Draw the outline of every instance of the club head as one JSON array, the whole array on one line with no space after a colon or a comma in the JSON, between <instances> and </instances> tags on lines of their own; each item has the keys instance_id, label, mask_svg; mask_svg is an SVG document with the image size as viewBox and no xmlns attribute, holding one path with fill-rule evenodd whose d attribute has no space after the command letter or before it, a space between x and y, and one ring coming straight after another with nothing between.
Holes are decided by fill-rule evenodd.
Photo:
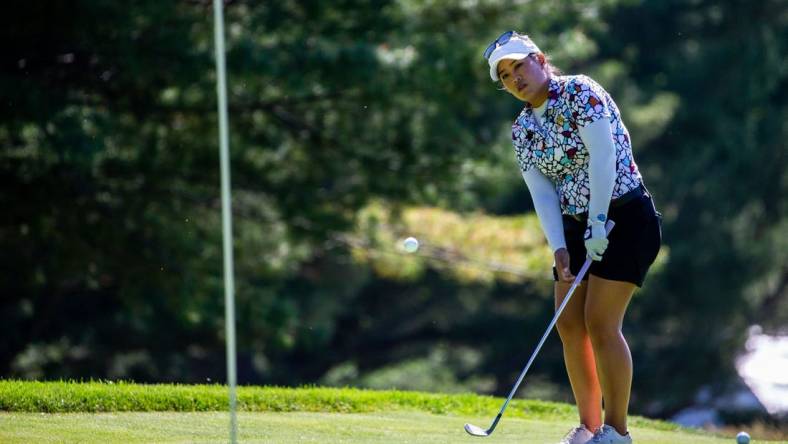
<instances>
[{"instance_id":1,"label":"club head","mask_svg":"<svg viewBox=\"0 0 788 444\"><path fill-rule=\"evenodd\" d=\"M472 436L485 437L489 436L489 433L485 430L477 426L470 424L466 423L464 427L465 431Z\"/></svg>"}]
</instances>

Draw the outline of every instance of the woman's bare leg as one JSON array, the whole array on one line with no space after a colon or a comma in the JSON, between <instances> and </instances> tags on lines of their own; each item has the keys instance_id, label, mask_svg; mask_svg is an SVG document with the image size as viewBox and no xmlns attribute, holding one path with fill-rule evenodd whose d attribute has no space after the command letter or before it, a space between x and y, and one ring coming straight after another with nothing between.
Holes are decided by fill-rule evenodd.
<instances>
[{"instance_id":1,"label":"woman's bare leg","mask_svg":"<svg viewBox=\"0 0 788 444\"><path fill-rule=\"evenodd\" d=\"M592 431L601 426L602 412L601 399L602 395L597 373L592 344L586 329L584 311L586 295L587 282L583 282L576 289L572 297L556 323L563 345L563 350L566 367L580 417L580 421ZM556 282L555 287L555 302L556 310L563 301L572 283Z\"/></svg>"},{"instance_id":2,"label":"woman's bare leg","mask_svg":"<svg viewBox=\"0 0 788 444\"><path fill-rule=\"evenodd\" d=\"M605 405L605 416L604 423L614 427L622 435L627 434L627 416L632 380L632 360L629 348L621 330L624 314L636 287L633 283L608 280L590 275L585 303L585 321L596 361L596 366Z\"/></svg>"}]
</instances>

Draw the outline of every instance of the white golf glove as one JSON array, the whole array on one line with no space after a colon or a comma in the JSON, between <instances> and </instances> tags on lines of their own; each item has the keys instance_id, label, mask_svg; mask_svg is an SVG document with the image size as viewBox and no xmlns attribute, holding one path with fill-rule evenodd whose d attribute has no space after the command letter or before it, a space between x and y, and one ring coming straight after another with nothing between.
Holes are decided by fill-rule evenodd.
<instances>
[{"instance_id":1,"label":"white golf glove","mask_svg":"<svg viewBox=\"0 0 788 444\"><path fill-rule=\"evenodd\" d=\"M608 245L608 240L606 237L605 223L600 221L591 221L587 229L584 237L585 239L585 247L588 255L595 261L600 261Z\"/></svg>"}]
</instances>

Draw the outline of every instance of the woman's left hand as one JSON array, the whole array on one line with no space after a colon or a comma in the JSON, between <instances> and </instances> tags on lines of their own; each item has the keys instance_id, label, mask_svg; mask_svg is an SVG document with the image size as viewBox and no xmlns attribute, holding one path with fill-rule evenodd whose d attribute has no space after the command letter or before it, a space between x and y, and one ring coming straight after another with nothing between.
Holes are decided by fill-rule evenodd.
<instances>
[{"instance_id":1,"label":"woman's left hand","mask_svg":"<svg viewBox=\"0 0 788 444\"><path fill-rule=\"evenodd\" d=\"M604 223L600 222L592 222L586 231L585 242L585 247L588 255L595 261L600 261L607 247L609 242L606 237L606 233Z\"/></svg>"}]
</instances>

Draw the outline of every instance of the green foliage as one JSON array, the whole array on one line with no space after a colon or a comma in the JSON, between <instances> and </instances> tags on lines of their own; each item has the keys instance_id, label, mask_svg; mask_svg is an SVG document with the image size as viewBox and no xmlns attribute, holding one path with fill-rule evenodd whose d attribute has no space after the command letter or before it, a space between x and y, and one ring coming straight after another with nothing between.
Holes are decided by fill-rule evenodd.
<instances>
[{"instance_id":1,"label":"green foliage","mask_svg":"<svg viewBox=\"0 0 788 444\"><path fill-rule=\"evenodd\" d=\"M671 1L633 3L611 13L610 22L616 32L602 37L601 55L612 57L626 56L632 79L646 96L670 98L672 115L663 130L649 134L648 142L637 155L649 184L665 214L665 240L671 249L669 262L650 281L639 304L634 305L630 315L636 362L649 362L636 375L648 381L661 380L659 385L644 384L635 396L661 396L660 408L672 409L682 404L697 385L691 381L703 381L718 390L735 374L733 355L741 349L748 325L759 323L774 331L786 325L786 283L784 222L786 218L786 119L785 85L788 74L784 58L788 36L782 1L758 2ZM714 368L714 378L708 378L708 368ZM680 371L684 378L667 377Z\"/></svg>"},{"instance_id":2,"label":"green foliage","mask_svg":"<svg viewBox=\"0 0 788 444\"><path fill-rule=\"evenodd\" d=\"M468 214L458 214L437 208L406 207L396 213L380 204L370 206L359 212L357 228L345 239L352 248L352 255L361 263L369 263L376 275L386 279L414 281L423 275L427 267L437 270L462 283L484 283L491 284L495 282L520 283L529 280L549 278L544 265L551 261L552 255L544 240L537 217L533 215L514 217L493 217L482 213ZM408 235L420 239L419 251L411 255L405 252L402 242Z\"/></svg>"},{"instance_id":3,"label":"green foliage","mask_svg":"<svg viewBox=\"0 0 788 444\"><path fill-rule=\"evenodd\" d=\"M0 84L7 100L0 129L3 207L15 209L2 215L0 233L4 248L19 254L2 256L2 284L11 296L3 302L8 319L0 325L7 340L0 349L0 373L36 377L100 375L160 380L197 380L220 377L215 356L222 355L221 261L211 23L201 3L163 4L151 1L127 5L85 0L72 5L80 20L58 20L65 6L45 10L33 3L18 4L6 14L5 41L29 42L9 47ZM342 267L348 252L331 248L332 238L353 228L357 213L373 197L395 202L423 202L467 209L475 207L485 191L499 188L501 150L509 151L499 115L511 115L517 106L490 87L478 56L489 36L511 19L508 2L486 4L481 16L473 8L446 3L422 4L351 1L339 4L286 2L278 5L230 4L227 9L238 307L242 351L248 349L250 372L266 381L291 382L291 370L269 371L282 353L305 353L329 342L345 306L372 277L363 269ZM582 8L570 2L554 10L532 9L534 20L555 26L580 15ZM317 376L324 367L319 365L308 374ZM486 147L498 139L495 152Z\"/></svg>"}]
</instances>

